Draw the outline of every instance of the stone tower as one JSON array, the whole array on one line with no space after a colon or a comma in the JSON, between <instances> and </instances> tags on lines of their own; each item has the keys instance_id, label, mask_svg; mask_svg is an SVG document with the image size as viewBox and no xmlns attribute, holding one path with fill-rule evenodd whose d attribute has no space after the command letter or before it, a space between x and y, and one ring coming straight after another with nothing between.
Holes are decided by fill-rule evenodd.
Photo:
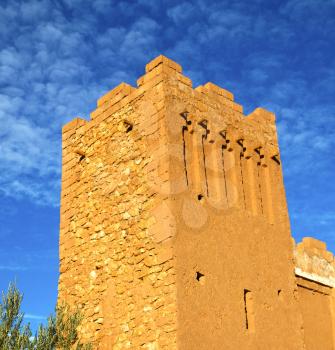
<instances>
[{"instance_id":1,"label":"stone tower","mask_svg":"<svg viewBox=\"0 0 335 350\"><path fill-rule=\"evenodd\" d=\"M180 65L161 55L146 65L146 74L137 80L138 88L123 83L99 99L90 121L77 118L63 127L63 167L61 211L59 300L80 307L85 317L80 332L83 340L93 341L96 349L167 349L196 350L247 349L304 350L303 321L299 309L297 288L294 271L293 250L280 161L274 115L260 107L246 117L240 104L235 103L233 94L211 83L193 88L191 80L184 76Z\"/></svg>"}]
</instances>

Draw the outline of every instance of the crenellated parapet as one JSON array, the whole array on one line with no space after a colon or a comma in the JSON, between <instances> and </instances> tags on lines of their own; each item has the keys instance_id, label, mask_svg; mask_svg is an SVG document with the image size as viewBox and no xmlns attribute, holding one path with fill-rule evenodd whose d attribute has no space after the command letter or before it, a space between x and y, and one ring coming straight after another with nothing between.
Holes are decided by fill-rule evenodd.
<instances>
[{"instance_id":1,"label":"crenellated parapet","mask_svg":"<svg viewBox=\"0 0 335 350\"><path fill-rule=\"evenodd\" d=\"M294 254L296 267L295 268L296 275L321 284L331 287L335 287L335 261L332 252L328 251L325 243L316 239L309 237L305 237L302 241L295 246Z\"/></svg>"}]
</instances>

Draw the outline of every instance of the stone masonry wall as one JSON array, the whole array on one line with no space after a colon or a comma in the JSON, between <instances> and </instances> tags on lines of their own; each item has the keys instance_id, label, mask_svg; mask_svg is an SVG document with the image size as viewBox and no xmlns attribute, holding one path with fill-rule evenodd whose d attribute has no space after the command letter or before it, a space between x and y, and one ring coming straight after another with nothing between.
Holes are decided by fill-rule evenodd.
<instances>
[{"instance_id":1,"label":"stone masonry wall","mask_svg":"<svg viewBox=\"0 0 335 350\"><path fill-rule=\"evenodd\" d=\"M168 182L166 165L159 161L166 149L165 135L162 120L164 113L164 93L163 84L166 74L162 71L156 80L148 82L143 81L137 90L126 84L121 84L98 101L98 109L92 113L90 122L77 118L63 128L63 171L61 209L59 300L79 307L84 315L84 322L80 330L82 339L94 342L97 349L174 349L176 342L176 307L175 266L171 243L166 241L168 230L164 223L155 221L154 209L166 200L158 188ZM170 70L179 69L178 65L171 63Z\"/></svg>"}]
</instances>

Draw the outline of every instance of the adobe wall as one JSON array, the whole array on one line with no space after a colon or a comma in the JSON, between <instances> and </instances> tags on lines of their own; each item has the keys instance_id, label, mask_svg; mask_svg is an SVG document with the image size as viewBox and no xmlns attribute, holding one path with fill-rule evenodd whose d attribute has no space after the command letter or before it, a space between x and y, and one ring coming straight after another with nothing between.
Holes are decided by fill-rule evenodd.
<instances>
[{"instance_id":1,"label":"adobe wall","mask_svg":"<svg viewBox=\"0 0 335 350\"><path fill-rule=\"evenodd\" d=\"M210 83L193 90L190 80L183 84L171 76L166 93L167 119L170 135L170 167L173 191L170 197L169 207L177 225L177 234L175 238L178 323L177 338L179 349L304 349L302 319L299 311L294 273L293 253L284 188L282 178L274 115L262 109L256 109L251 115L244 117L241 106L234 102L233 94Z\"/></svg>"},{"instance_id":2,"label":"adobe wall","mask_svg":"<svg viewBox=\"0 0 335 350\"><path fill-rule=\"evenodd\" d=\"M304 327L304 337L307 350L332 350L335 346L334 301L335 273L335 264L333 254L327 250L325 243L312 238L306 237L301 243L297 244L294 254L295 256L297 281L300 309L303 317Z\"/></svg>"},{"instance_id":3,"label":"adobe wall","mask_svg":"<svg viewBox=\"0 0 335 350\"><path fill-rule=\"evenodd\" d=\"M184 350L205 349L304 349L303 321L294 270L293 250L281 169L274 115L260 107L246 117L230 92L209 83L194 89L179 65L162 55L147 64L145 75L137 80L137 89L123 83L99 99L96 110L92 112L90 122L78 118L63 127L63 160L61 212L59 302L65 301L82 309L84 320L79 332L84 341L93 341L95 349L180 349Z\"/></svg>"}]
</instances>

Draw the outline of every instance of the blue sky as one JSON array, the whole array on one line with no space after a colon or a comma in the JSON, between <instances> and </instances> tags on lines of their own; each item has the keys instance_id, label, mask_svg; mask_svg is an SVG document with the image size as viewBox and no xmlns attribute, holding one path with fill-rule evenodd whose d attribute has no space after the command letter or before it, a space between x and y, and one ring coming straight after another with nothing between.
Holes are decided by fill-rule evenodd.
<instances>
[{"instance_id":1,"label":"blue sky","mask_svg":"<svg viewBox=\"0 0 335 350\"><path fill-rule=\"evenodd\" d=\"M334 228L335 224L335 183L334 179L335 161L334 151L335 147L335 0L314 0L184 1L144 0L124 1L102 0L41 0L10 1L0 0L0 207L0 289L6 289L9 281L15 280L25 295L23 307L29 321L35 324L52 311L56 300L58 271L58 238L61 159L61 127L75 116L88 117L99 97L122 81L135 85L136 79L143 74L145 64L161 53L180 63L195 86L211 81L233 92L237 101L244 105L247 114L260 105L276 113L287 195L293 235L297 240L311 235L327 242L328 248L335 252Z\"/></svg>"}]
</instances>

